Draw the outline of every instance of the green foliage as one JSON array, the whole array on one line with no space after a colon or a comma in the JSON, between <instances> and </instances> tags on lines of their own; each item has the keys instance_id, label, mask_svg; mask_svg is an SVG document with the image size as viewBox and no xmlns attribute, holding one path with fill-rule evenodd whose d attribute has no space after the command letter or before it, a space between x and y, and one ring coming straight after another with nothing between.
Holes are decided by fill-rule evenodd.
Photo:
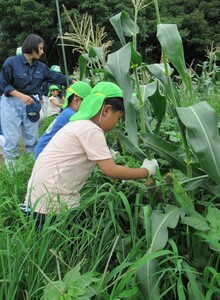
<instances>
[{"instance_id":1,"label":"green foliage","mask_svg":"<svg viewBox=\"0 0 220 300\"><path fill-rule=\"evenodd\" d=\"M153 211L151 215L151 243L147 251L148 255L162 249L166 246L168 239L168 228L174 228L177 226L179 218L184 215L184 212L180 209L176 207L172 206L166 206L164 214L159 211ZM160 293L158 285L159 277L159 269L158 264L156 260L150 260L139 269L137 273L137 280L145 299L152 299L152 300L160 298ZM148 227L146 227L146 231L149 233Z\"/></svg>"},{"instance_id":2,"label":"green foliage","mask_svg":"<svg viewBox=\"0 0 220 300\"><path fill-rule=\"evenodd\" d=\"M25 197L27 183L33 164L33 156L25 155L19 159L15 168L9 172L3 165L1 169L0 195L2 200L0 207L0 229L1 233L0 256L0 299L89 299L93 296L97 299L115 299L125 298L137 300L141 299L218 299L220 295L220 286L218 270L219 258L219 210L217 200L219 199L218 160L215 143L219 139L217 117L207 104L200 103L192 105L199 98L193 98L196 92L195 84L186 67L182 41L176 26L169 24L158 25L158 36L162 49L163 63L146 65L136 47L136 35L138 26L136 18L133 23L127 12L117 16L114 26L124 47L112 53L105 59L102 47L92 47L86 55L82 55L80 61L84 79L89 73L95 82L101 79L117 82L123 90L126 108L126 127L122 121L117 130L107 135L109 146L120 152L116 157L116 163L139 168L144 158L154 156L158 159L160 167L154 178L150 178L146 181L119 181L107 178L96 168L81 192L81 206L73 212L66 212L57 217L54 223L49 215L46 223L41 232L35 230L33 215L26 219L18 205ZM106 13L106 2L75 1L81 9L90 9L103 23ZM211 78L208 83L210 88L216 85L216 76L212 77L214 60L210 60L203 68L201 83ZM179 9L183 13L194 13L199 1L185 2ZM47 117L40 129L41 136L52 120ZM110 1L113 10L125 4ZM176 1L170 11L177 16ZM25 0L23 4L28 10L29 4ZM188 105L182 102L190 96ZM104 15L97 14L101 7ZM123 27L129 23L129 31ZM165 1L161 1L161 7L165 6ZM35 3L36 10L41 6ZM131 23L136 30L132 31ZM72 1L67 1L69 7Z\"/></svg>"},{"instance_id":3,"label":"green foliage","mask_svg":"<svg viewBox=\"0 0 220 300\"><path fill-rule=\"evenodd\" d=\"M2 18L0 23L1 33L2 31L1 38L2 45L1 50L1 64L4 58L10 55L15 55L15 49L22 44L23 40L28 34L33 32L42 36L46 41L51 39L51 37L57 36L56 30L53 30L54 22L54 18L56 15L56 8L54 2L50 3L46 1L41 2L35 1L21 1L11 0L7 2L0 1L0 5L1 9L4 13L5 18Z\"/></svg>"},{"instance_id":4,"label":"green foliage","mask_svg":"<svg viewBox=\"0 0 220 300\"><path fill-rule=\"evenodd\" d=\"M197 230L197 234L203 238L209 245L211 249L215 249L214 250L219 252L220 250L220 218L219 220L220 215L220 211L217 207L213 207L210 205L207 210L207 212L205 216L203 216L198 213L194 211L191 211L189 217L184 217L183 219L183 223L188 225L192 227Z\"/></svg>"},{"instance_id":5,"label":"green foliage","mask_svg":"<svg viewBox=\"0 0 220 300\"><path fill-rule=\"evenodd\" d=\"M220 166L219 153L220 149L218 150L220 143L220 139L218 129L217 120L217 116L214 110L205 102L201 102L187 108L177 108L178 115L185 126L186 126L190 145L200 165L211 178L219 185L220 183L220 172L219 174Z\"/></svg>"},{"instance_id":6,"label":"green foliage","mask_svg":"<svg viewBox=\"0 0 220 300\"><path fill-rule=\"evenodd\" d=\"M49 57L53 49L55 38L58 36L56 6L54 1L50 2L46 1L22 1L12 0L8 1L0 0L0 7L4 14L4 18L1 18L0 25L2 34L0 39L1 43L0 56L0 62L2 63L6 57L15 53L15 49L21 44L28 33L34 32L40 35L45 39L47 47L46 51ZM211 45L211 43L217 44L219 40L219 24L218 20L219 10L218 0L206 1L191 1L189 6L188 1L171 0L173 1L160 1L160 9L161 19L163 23L168 23L177 24L178 28L183 39L184 48L186 53L186 62L191 63L193 59L197 62L204 59L206 47ZM114 40L114 46L113 51L117 50L120 46L109 20L113 16L124 11L130 15L134 14L134 6L130 0L119 2L115 0L101 1L95 2L88 0L82 2L78 0L73 2L69 0L62 1L72 17L74 11L79 16L89 12L93 19L95 25L104 26L110 40ZM138 24L140 31L137 47L138 50L148 62L159 61L160 57L160 49L156 37L156 19L153 5L149 5L145 8L138 12ZM62 17L63 32L69 31L69 25L67 19L60 4L60 9ZM68 52L68 63L72 67L71 48ZM145 6L151 1L144 1Z\"/></svg>"},{"instance_id":7,"label":"green foliage","mask_svg":"<svg viewBox=\"0 0 220 300\"><path fill-rule=\"evenodd\" d=\"M78 263L76 266L66 273L62 281L52 281L48 283L44 290L44 294L41 299L54 300L68 299L77 300L88 300L96 294L92 286L98 280L95 275L90 272L85 273L80 275L81 263Z\"/></svg>"}]
</instances>

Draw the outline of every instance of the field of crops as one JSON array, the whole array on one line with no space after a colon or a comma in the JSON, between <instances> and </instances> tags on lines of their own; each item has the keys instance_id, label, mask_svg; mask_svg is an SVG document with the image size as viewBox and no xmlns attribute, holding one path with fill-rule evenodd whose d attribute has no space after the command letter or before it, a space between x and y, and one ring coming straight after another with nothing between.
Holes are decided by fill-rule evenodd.
<instances>
[{"instance_id":1,"label":"field of crops","mask_svg":"<svg viewBox=\"0 0 220 300\"><path fill-rule=\"evenodd\" d=\"M140 167L144 158L156 158L159 164L156 175L147 180L131 181L120 181L107 178L96 167L81 194L81 205L74 214L66 212L58 216L55 223L50 222L53 215L49 217L42 231L35 230L33 217L25 218L18 205L24 201L27 184L34 161L33 157L24 153L19 159L15 168L9 172L2 162L0 169L0 299L8 300L17 299L54 299L109 299L113 300L124 299L140 300L179 299L213 300L220 299L219 255L220 251L220 138L219 134L220 100L220 69L218 65L220 54L218 47L212 48L206 60L192 69L186 67L181 37L175 24L160 24L158 15L157 37L161 47L161 63L149 64L143 61L135 46L139 26L124 12L115 16L110 20L123 46L119 50L106 56L102 47L92 47L89 53L81 55L79 61L80 79L89 81L93 84L103 80L116 82L123 90L125 102L126 116L114 130L107 134L108 146L117 151L116 162L131 167ZM50 120L45 120L40 133L44 131Z\"/></svg>"}]
</instances>

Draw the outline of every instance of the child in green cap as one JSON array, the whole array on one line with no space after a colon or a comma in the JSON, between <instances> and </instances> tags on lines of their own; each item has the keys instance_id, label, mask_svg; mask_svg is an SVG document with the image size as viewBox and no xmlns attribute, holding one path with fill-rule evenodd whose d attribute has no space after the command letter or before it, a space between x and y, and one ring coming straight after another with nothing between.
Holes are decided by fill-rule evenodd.
<instances>
[{"instance_id":1,"label":"child in green cap","mask_svg":"<svg viewBox=\"0 0 220 300\"><path fill-rule=\"evenodd\" d=\"M60 115L51 123L45 132L39 140L35 150L35 160L36 160L38 156L56 133L57 132L65 125L69 122L70 117L76 113L78 111L82 101L85 97L89 95L91 91L91 87L88 83L81 81L77 81L79 82L76 82L68 88L66 94L65 101L62 107L64 109Z\"/></svg>"},{"instance_id":2,"label":"child in green cap","mask_svg":"<svg viewBox=\"0 0 220 300\"><path fill-rule=\"evenodd\" d=\"M65 209L73 210L80 205L80 198L79 193L91 173L93 168L97 164L103 173L111 178L128 180L131 179L143 179L155 173L155 170L158 165L155 159L151 160L145 159L141 168L129 168L121 165L117 165L112 158L110 151L105 138L105 132L112 130L123 115L124 111L123 96L122 91L116 84L109 82L100 82L93 88L91 93L83 100L79 110L76 114L71 117L71 121L67 124L55 135L35 162L30 179L29 179L25 201L26 211L34 208L34 216L40 224L44 223L46 215L53 213L58 214Z\"/></svg>"},{"instance_id":3,"label":"child in green cap","mask_svg":"<svg viewBox=\"0 0 220 300\"><path fill-rule=\"evenodd\" d=\"M60 109L62 106L63 105L62 100L59 96L59 94L60 90L58 86L54 85L50 85L52 86L49 86L48 99L48 113L47 111L48 116L56 116L60 113Z\"/></svg>"}]
</instances>

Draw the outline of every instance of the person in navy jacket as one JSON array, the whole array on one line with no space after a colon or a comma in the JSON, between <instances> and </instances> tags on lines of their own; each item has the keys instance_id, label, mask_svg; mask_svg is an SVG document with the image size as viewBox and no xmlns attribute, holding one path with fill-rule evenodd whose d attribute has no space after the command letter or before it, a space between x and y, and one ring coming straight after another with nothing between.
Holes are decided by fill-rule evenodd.
<instances>
[{"instance_id":1,"label":"person in navy jacket","mask_svg":"<svg viewBox=\"0 0 220 300\"><path fill-rule=\"evenodd\" d=\"M3 93L1 101L1 123L4 134L5 141L3 154L5 159L6 166L9 167L12 162L13 166L19 156L19 146L22 134L26 152L30 153L34 153L38 140L38 121L36 117L32 119L27 113L26 107L32 105L37 101L41 101L41 95L40 90L43 82L47 81L66 86L67 84L65 75L49 69L43 62L39 61L40 57L44 54L44 48L45 42L41 37L35 34L29 34L24 41L22 45L22 54L9 57L5 61L2 68L2 87ZM73 82L69 77L69 85Z\"/></svg>"}]
</instances>

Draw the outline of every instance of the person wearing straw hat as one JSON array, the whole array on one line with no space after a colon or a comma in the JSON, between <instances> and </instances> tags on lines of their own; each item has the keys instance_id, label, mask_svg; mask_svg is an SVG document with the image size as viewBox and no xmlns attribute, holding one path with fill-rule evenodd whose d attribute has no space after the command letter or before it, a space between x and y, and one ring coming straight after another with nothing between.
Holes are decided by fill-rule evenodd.
<instances>
[{"instance_id":1,"label":"person wearing straw hat","mask_svg":"<svg viewBox=\"0 0 220 300\"><path fill-rule=\"evenodd\" d=\"M68 88L66 94L65 101L62 107L63 111L61 113L49 126L45 132L39 140L35 150L35 160L36 160L38 156L43 150L48 143L57 132L65 125L69 122L70 117L76 113L79 109L80 105L84 98L90 94L91 90L91 86L87 83L82 81L77 81L79 82L76 82Z\"/></svg>"},{"instance_id":2,"label":"person wearing straw hat","mask_svg":"<svg viewBox=\"0 0 220 300\"><path fill-rule=\"evenodd\" d=\"M116 84L109 82L99 82L92 90L90 94L83 100L78 112L70 118L70 122L61 129L57 133L44 149L41 154L35 162L28 184L24 211L32 211L36 221L44 223L47 214L58 214L66 210L73 210L80 205L80 197L79 193L96 164L107 177L126 180L133 179L142 179L154 174L158 165L155 159L151 160L145 159L141 168L129 168L115 163L106 142L105 133L113 129L124 114L124 107L122 90Z\"/></svg>"}]
</instances>

